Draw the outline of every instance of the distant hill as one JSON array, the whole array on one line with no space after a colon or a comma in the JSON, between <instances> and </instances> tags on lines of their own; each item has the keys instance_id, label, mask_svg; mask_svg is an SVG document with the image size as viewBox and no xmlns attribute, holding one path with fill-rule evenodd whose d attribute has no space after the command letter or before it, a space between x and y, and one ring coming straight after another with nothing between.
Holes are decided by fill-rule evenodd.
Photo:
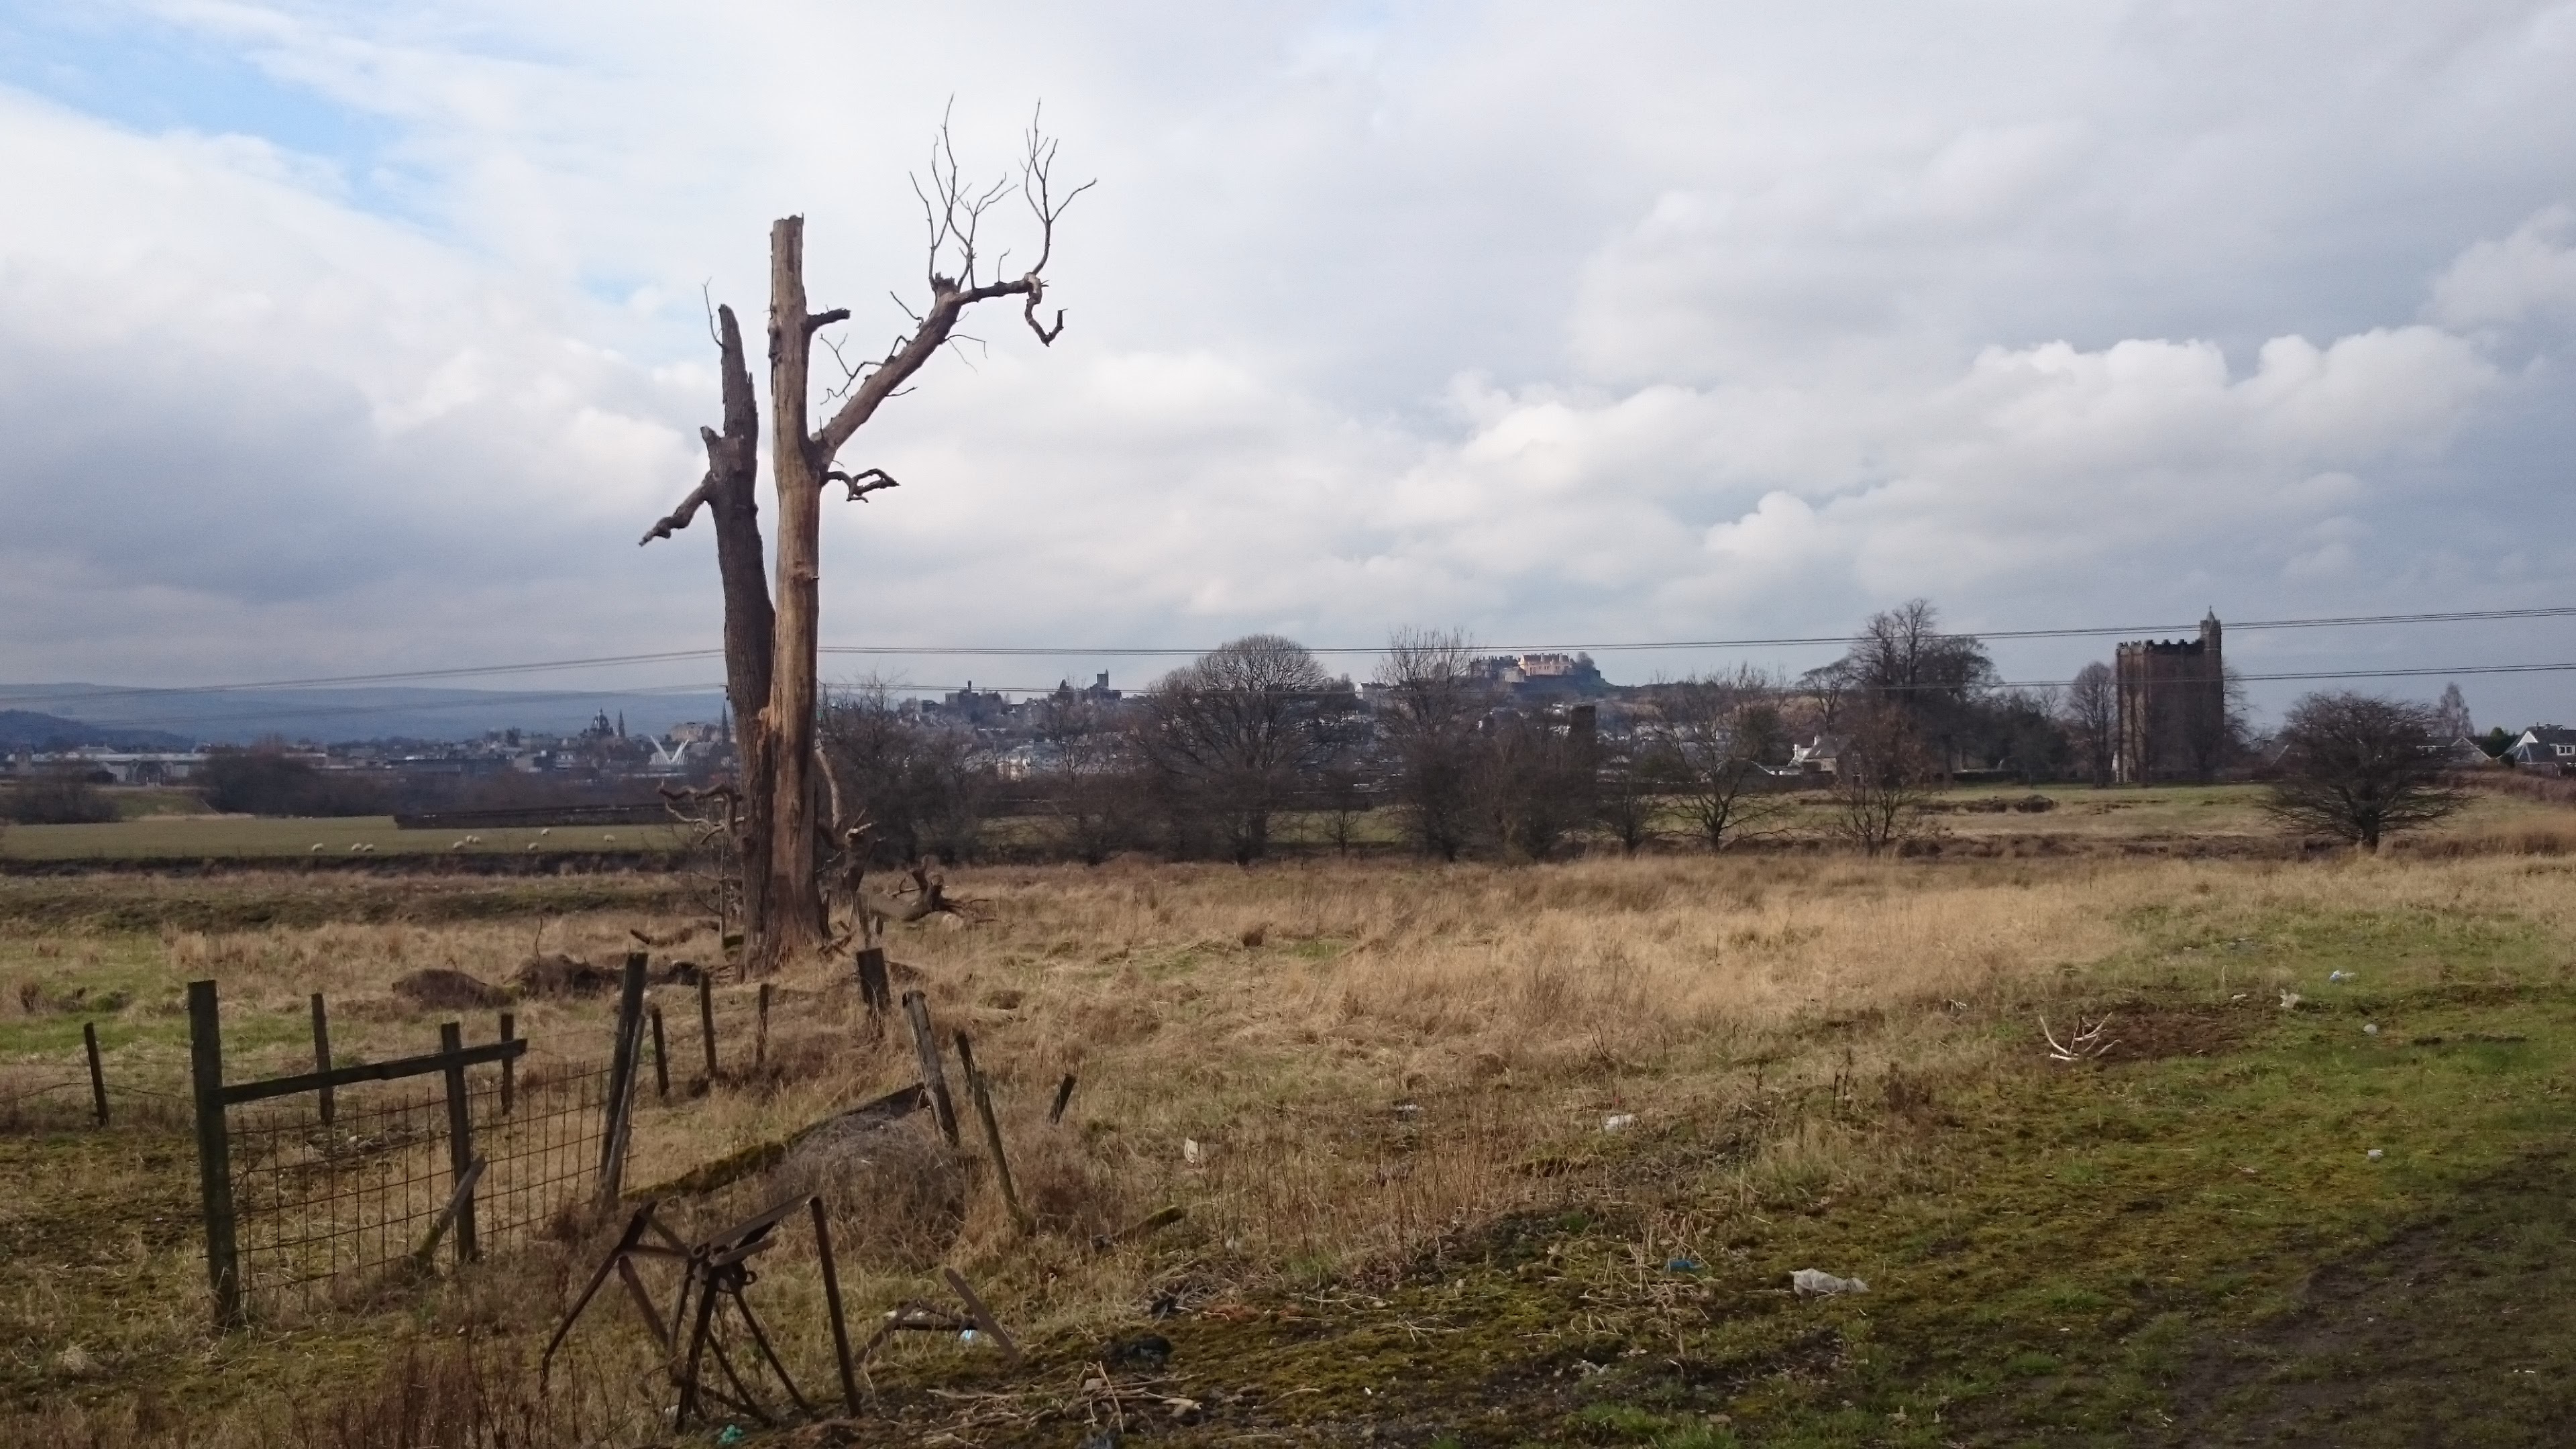
<instances>
[{"instance_id":1,"label":"distant hill","mask_svg":"<svg viewBox=\"0 0 2576 1449\"><path fill-rule=\"evenodd\" d=\"M62 750L89 747L139 751L189 750L193 742L185 737L154 730L109 727L52 714L26 710L0 709L0 749Z\"/></svg>"},{"instance_id":2,"label":"distant hill","mask_svg":"<svg viewBox=\"0 0 2576 1449\"><path fill-rule=\"evenodd\" d=\"M577 733L602 712L614 720L623 715L629 732L658 735L683 722L714 722L723 714L721 693L466 690L399 686L298 689L131 689L79 683L0 685L0 719L40 707L45 714L90 732L210 744L248 744L270 736L323 743L392 739L439 741L475 739L489 731L515 728L542 734Z\"/></svg>"}]
</instances>

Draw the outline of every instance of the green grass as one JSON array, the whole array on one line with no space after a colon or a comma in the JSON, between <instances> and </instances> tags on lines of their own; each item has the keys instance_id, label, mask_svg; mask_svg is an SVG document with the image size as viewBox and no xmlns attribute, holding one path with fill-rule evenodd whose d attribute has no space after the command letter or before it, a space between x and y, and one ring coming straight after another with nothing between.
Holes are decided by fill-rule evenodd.
<instances>
[{"instance_id":1,"label":"green grass","mask_svg":"<svg viewBox=\"0 0 2576 1449\"><path fill-rule=\"evenodd\" d=\"M1703 1121L1638 1146L1625 1191L1474 1233L1392 1281L1344 1282L1327 1319L1286 1299L1250 1321L1158 1324L1176 1344L1174 1392L1233 1406L1172 1439L1213 1445L1255 1431L1299 1442L1346 1442L1365 1424L1402 1443L1732 1445L2552 1443L2576 1413L2576 1003L2564 941L2529 921L2437 912L2319 913L2180 907L2141 922L2147 940L2102 983L2115 1019L2180 1053L2104 1066L2050 1064L2028 1022L1996 1021L2004 1065L1935 1085L1929 1110L1808 1105L1761 1130L1837 1130L1873 1136L1896 1163L1874 1190L1844 1195L1790 1176L1749 1177L1723 1149L1747 1124ZM2222 978L2210 941L2238 941L2308 993L2297 1010ZM1812 1266L1868 1279L1868 1295L1801 1302L1786 1291L1791 1269Z\"/></svg>"}]
</instances>

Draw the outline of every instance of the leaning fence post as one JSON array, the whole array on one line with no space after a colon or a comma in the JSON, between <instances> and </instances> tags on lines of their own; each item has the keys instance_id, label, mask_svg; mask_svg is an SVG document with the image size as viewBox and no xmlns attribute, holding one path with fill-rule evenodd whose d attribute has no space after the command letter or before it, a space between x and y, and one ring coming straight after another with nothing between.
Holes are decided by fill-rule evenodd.
<instances>
[{"instance_id":1,"label":"leaning fence post","mask_svg":"<svg viewBox=\"0 0 2576 1449\"><path fill-rule=\"evenodd\" d=\"M315 1069L319 1073L328 1073L332 1065L327 1018L327 1011L324 992L311 993L310 1002ZM318 1088L318 1116L322 1125L327 1128L333 1125L335 1113L334 1095L331 1087L326 1084Z\"/></svg>"},{"instance_id":2,"label":"leaning fence post","mask_svg":"<svg viewBox=\"0 0 2576 1449\"><path fill-rule=\"evenodd\" d=\"M515 1086L515 1056L505 1056L500 1061L501 1078L499 1104L500 1112L505 1117L514 1111ZM513 1013L505 1011L498 1014L498 1039L505 1043L515 1039L515 1018Z\"/></svg>"},{"instance_id":3,"label":"leaning fence post","mask_svg":"<svg viewBox=\"0 0 2576 1449\"><path fill-rule=\"evenodd\" d=\"M853 1418L861 1413L861 1405L849 1342L839 1282L821 1195L812 1195L809 1202L829 1318L846 1408Z\"/></svg>"},{"instance_id":4,"label":"leaning fence post","mask_svg":"<svg viewBox=\"0 0 2576 1449\"><path fill-rule=\"evenodd\" d=\"M220 1329L242 1327L243 1317L224 1105L221 1094L223 1074L217 984L212 979L188 983L187 998L190 1027L192 1084L209 1279Z\"/></svg>"},{"instance_id":5,"label":"leaning fence post","mask_svg":"<svg viewBox=\"0 0 2576 1449\"><path fill-rule=\"evenodd\" d=\"M710 973L701 972L697 981L706 1079L709 1089L713 1088L717 1075L717 1056L712 999L712 979Z\"/></svg>"},{"instance_id":6,"label":"leaning fence post","mask_svg":"<svg viewBox=\"0 0 2576 1449\"><path fill-rule=\"evenodd\" d=\"M956 1034L956 1045L963 1073L993 1160L998 1182L1011 1217L1025 1231L1030 1221L1020 1203L1007 1159L1002 1135L984 1076L976 1064L968 1035L961 1031Z\"/></svg>"},{"instance_id":7,"label":"leaning fence post","mask_svg":"<svg viewBox=\"0 0 2576 1449\"><path fill-rule=\"evenodd\" d=\"M98 1041L94 1022L85 1022L83 1029L85 1052L93 1100L94 1113L97 1125L104 1128L109 1122L109 1108Z\"/></svg>"},{"instance_id":8,"label":"leaning fence post","mask_svg":"<svg viewBox=\"0 0 2576 1449\"><path fill-rule=\"evenodd\" d=\"M669 1092L669 1079L664 1019L661 1007L656 1002L648 1007L650 1030L658 1098L667 1100Z\"/></svg>"},{"instance_id":9,"label":"leaning fence post","mask_svg":"<svg viewBox=\"0 0 2576 1449\"><path fill-rule=\"evenodd\" d=\"M924 1085L928 1088L939 1129L948 1146L955 1148L960 1144L957 1119L944 1072L940 1050L930 1021L925 995L919 989L905 992L902 1003L914 1035Z\"/></svg>"},{"instance_id":10,"label":"leaning fence post","mask_svg":"<svg viewBox=\"0 0 2576 1449\"><path fill-rule=\"evenodd\" d=\"M598 1184L598 1201L603 1205L616 1203L621 1191L624 1154L631 1113L632 1089L640 1042L647 958L644 952L632 952L625 961L611 1065Z\"/></svg>"},{"instance_id":11,"label":"leaning fence post","mask_svg":"<svg viewBox=\"0 0 2576 1449\"><path fill-rule=\"evenodd\" d=\"M764 980L758 987L755 1035L755 1074L765 1068L765 1052L773 984Z\"/></svg>"},{"instance_id":12,"label":"leaning fence post","mask_svg":"<svg viewBox=\"0 0 2576 1449\"><path fill-rule=\"evenodd\" d=\"M440 1026L441 1051L451 1057L444 1069L452 1191L456 1194L454 1222L458 1263L470 1263L479 1257L472 1187L475 1163L471 1135L471 1117L466 1068L457 1057L463 1050L461 1023L450 1021Z\"/></svg>"}]
</instances>

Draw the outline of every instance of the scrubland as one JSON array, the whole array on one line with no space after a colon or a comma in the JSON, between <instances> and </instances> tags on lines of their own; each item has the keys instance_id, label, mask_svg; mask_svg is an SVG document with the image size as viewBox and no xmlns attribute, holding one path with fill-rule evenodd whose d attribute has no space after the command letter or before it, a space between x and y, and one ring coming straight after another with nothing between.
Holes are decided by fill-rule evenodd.
<instances>
[{"instance_id":1,"label":"scrubland","mask_svg":"<svg viewBox=\"0 0 2576 1449\"><path fill-rule=\"evenodd\" d=\"M1108 1427L1149 1442L1820 1444L2406 1442L2463 1414L2518 1443L2575 1409L2565 1096L2576 1061L2576 863L2554 855L2555 807L2515 802L2436 848L2378 859L1654 856L1521 867L1315 860L1253 869L1144 863L954 871L974 923L897 929L890 955L991 1072L1029 1227L1011 1221L972 1127L954 1154L917 1117L836 1160L759 1173L669 1209L685 1231L812 1187L832 1202L844 1286L859 1324L963 1269L1031 1354L1015 1372L986 1346L906 1333L873 1357L869 1418L797 1442L1072 1443ZM541 1396L532 1359L604 1241L539 1239L372 1308L209 1333L183 1106L140 1094L185 1085L184 981L220 980L234 1076L308 1064L307 993L328 992L342 1056L427 1050L447 1016L488 1040L490 1013L420 1010L389 984L427 966L498 980L537 950L612 964L634 941L687 932L687 884L649 875L505 882L248 873L197 878L0 879L0 1097L73 1075L82 1020L99 1023L124 1119L104 1133L80 1125L83 1091L18 1098L0 1143L0 1377L8 1442L369 1445L643 1443L666 1438L654 1351L623 1302L596 1305ZM909 1039L871 1034L843 959L781 973L762 1071L749 1067L751 985L718 987L720 1073L701 1090L694 990L663 986L674 1091L645 1089L627 1181L635 1198L916 1078ZM832 1385L813 1260L796 1234L752 1290L809 1395ZM589 998L515 1002L521 1034L566 1057L604 1053L611 1005ZM1804 1301L1786 1291L1803 1266L1866 1279L1868 1294ZM2051 1061L2042 1019L2061 1042L2106 1020L2082 1062ZM1168 1205L1179 1224L1094 1246ZM652 954L713 962L706 933ZM1078 1082L1063 1124L1045 1118L1064 1075Z\"/></svg>"}]
</instances>

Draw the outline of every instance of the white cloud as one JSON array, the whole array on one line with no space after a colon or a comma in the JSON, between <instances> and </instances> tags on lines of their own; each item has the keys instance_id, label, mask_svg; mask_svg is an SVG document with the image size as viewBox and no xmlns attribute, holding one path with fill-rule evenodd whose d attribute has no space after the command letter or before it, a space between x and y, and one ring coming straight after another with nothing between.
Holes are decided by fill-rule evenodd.
<instances>
[{"instance_id":1,"label":"white cloud","mask_svg":"<svg viewBox=\"0 0 2576 1449\"><path fill-rule=\"evenodd\" d=\"M2442 275L2435 286L2430 314L2447 327L2475 328L2515 323L2538 314L2576 318L2576 208L2561 204L2541 210L2501 240L2483 240L2470 247Z\"/></svg>"},{"instance_id":2,"label":"white cloud","mask_svg":"<svg viewBox=\"0 0 2576 1449\"><path fill-rule=\"evenodd\" d=\"M1041 350L1006 316L977 319L991 351L942 361L852 448L906 486L827 521L827 629L836 639L1197 643L1253 627L1365 642L1397 622L1461 623L1490 639L1829 630L1902 596L1929 592L1970 622L2347 607L2536 600L2564 583L2534 535L2576 520L2492 479L2546 467L2571 412L2554 332L2490 336L2576 307L2571 7L2322 4L2283 11L1941 9L1873 18L1680 6L1175 9L547 6L453 2L376 16L299 3L164 6L161 21L369 136L327 161L212 109L189 130L119 124L0 89L0 184L43 203L0 212L0 506L10 510L0 677L292 671L356 654L424 663L623 650L715 630L704 532L637 551L634 535L693 482L715 399L697 292L735 303L757 335L767 218L806 212L815 299L857 307L851 341L871 351L902 318L881 296L920 265L903 173L952 90L967 153L996 158L1040 95L1075 171L1104 179L1069 221L1054 273L1073 328ZM2303 65L2261 64L2295 36Z\"/></svg>"}]
</instances>

